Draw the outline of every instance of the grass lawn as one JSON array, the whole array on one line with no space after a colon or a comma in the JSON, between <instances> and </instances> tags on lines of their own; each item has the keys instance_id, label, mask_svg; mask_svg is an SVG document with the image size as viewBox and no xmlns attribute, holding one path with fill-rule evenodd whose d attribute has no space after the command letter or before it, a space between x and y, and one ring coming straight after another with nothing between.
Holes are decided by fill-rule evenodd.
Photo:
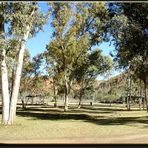
<instances>
[{"instance_id":1,"label":"grass lawn","mask_svg":"<svg viewBox=\"0 0 148 148\"><path fill-rule=\"evenodd\" d=\"M131 111L127 111L123 105L114 105L111 107L99 104L100 105L93 105L95 106L83 105L82 109L78 109L72 104L68 112L63 112L63 108L59 107L60 108L53 108L50 104L49 106L31 105L27 107L27 110L23 110L18 107L17 111L17 115L15 124L11 126L4 126L0 124L0 143L30 143L90 143L148 143L148 113L145 111L140 111L135 109Z\"/></svg>"}]
</instances>

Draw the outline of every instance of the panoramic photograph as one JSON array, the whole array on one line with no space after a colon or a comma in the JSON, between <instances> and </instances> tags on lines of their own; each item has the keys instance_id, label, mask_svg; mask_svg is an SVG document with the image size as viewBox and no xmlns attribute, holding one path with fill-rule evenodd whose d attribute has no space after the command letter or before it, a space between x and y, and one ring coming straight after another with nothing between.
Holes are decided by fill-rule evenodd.
<instances>
[{"instance_id":1,"label":"panoramic photograph","mask_svg":"<svg viewBox=\"0 0 148 148\"><path fill-rule=\"evenodd\" d=\"M58 1L29 1L23 2L1 1L0 4L0 144L148 144L148 2L135 2L81 1Z\"/></svg>"}]
</instances>

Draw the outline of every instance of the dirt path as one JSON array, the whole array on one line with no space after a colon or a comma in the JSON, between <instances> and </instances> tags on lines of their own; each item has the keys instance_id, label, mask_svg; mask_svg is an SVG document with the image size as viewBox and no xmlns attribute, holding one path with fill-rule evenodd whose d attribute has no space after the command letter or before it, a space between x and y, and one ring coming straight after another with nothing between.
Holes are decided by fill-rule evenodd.
<instances>
[{"instance_id":1,"label":"dirt path","mask_svg":"<svg viewBox=\"0 0 148 148\"><path fill-rule=\"evenodd\" d=\"M116 144L121 143L135 144L142 143L140 144L145 144L147 143L148 145L148 134L139 134L135 135L130 135L114 137L107 138L103 137L105 138L100 137L102 138L80 138L64 139L49 139L33 140L0 140L0 143L3 144L107 144L112 143Z\"/></svg>"}]
</instances>

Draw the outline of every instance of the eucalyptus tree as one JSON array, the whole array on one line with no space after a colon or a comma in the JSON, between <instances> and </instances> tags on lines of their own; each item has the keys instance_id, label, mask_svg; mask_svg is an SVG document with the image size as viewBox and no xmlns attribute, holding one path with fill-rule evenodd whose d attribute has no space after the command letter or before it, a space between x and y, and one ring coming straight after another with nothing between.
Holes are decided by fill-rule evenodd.
<instances>
[{"instance_id":1,"label":"eucalyptus tree","mask_svg":"<svg viewBox=\"0 0 148 148\"><path fill-rule=\"evenodd\" d=\"M41 94L43 86L43 80L45 75L44 72L44 60L42 52L41 54L39 54L33 57L30 63L31 63L32 70L30 71L32 74L31 79L32 77L31 84L31 93L34 93L32 92L39 94L39 93Z\"/></svg>"},{"instance_id":2,"label":"eucalyptus tree","mask_svg":"<svg viewBox=\"0 0 148 148\"><path fill-rule=\"evenodd\" d=\"M9 116L9 106L10 98L9 89L8 76L8 72L6 62L6 46L7 40L4 38L6 37L5 30L5 25L4 25L8 20L8 16L9 16L8 12L9 8L7 3L3 2L0 2L0 54L1 70L1 77L2 97L2 121L5 125L7 123Z\"/></svg>"},{"instance_id":3,"label":"eucalyptus tree","mask_svg":"<svg viewBox=\"0 0 148 148\"><path fill-rule=\"evenodd\" d=\"M61 77L59 77L57 69L55 63L54 59L51 57L53 56L49 56L48 52L45 51L44 53L44 57L46 62L45 65L46 63L46 71L48 72L48 76L52 78L52 82L51 80L53 91L53 95L52 95L54 99L55 103L54 101L54 107L57 107L57 99L58 87L60 83L59 84L60 78Z\"/></svg>"},{"instance_id":4,"label":"eucalyptus tree","mask_svg":"<svg viewBox=\"0 0 148 148\"><path fill-rule=\"evenodd\" d=\"M133 65L132 69L138 78L143 81L144 87L144 95L147 111L148 113L148 106L147 91L148 77L148 59L146 56L143 60L143 56L142 58L140 55L136 57L136 61L134 58L133 61Z\"/></svg>"},{"instance_id":5,"label":"eucalyptus tree","mask_svg":"<svg viewBox=\"0 0 148 148\"><path fill-rule=\"evenodd\" d=\"M59 76L61 84L63 87L64 91L65 105L64 104L65 112L68 108L68 96L71 90L72 85L74 81L74 70L81 61L83 61L83 57L85 57L85 55L92 46L103 40L102 36L103 32L104 21L106 20L107 13L106 8L104 3L89 3L85 2L79 3L74 3L70 2L72 3L49 3L49 7L52 14L53 19L52 26L54 31L53 34L53 40L48 44L47 49L48 56L52 57L55 69L56 69L56 75Z\"/></svg>"},{"instance_id":6,"label":"eucalyptus tree","mask_svg":"<svg viewBox=\"0 0 148 148\"><path fill-rule=\"evenodd\" d=\"M12 8L11 13L12 13L10 22L11 28L10 32L11 30L12 35L16 36L18 39L20 46L18 50L18 60L16 68L15 77L13 88L12 90L13 90L11 99L10 108L9 124L12 124L14 120L14 118L16 114L16 107L19 90L21 74L22 70L23 60L25 48L25 44L28 38L29 38L36 34L42 27L45 22L45 18L38 8L37 3L33 2L20 2L18 3L10 3L10 5Z\"/></svg>"},{"instance_id":7,"label":"eucalyptus tree","mask_svg":"<svg viewBox=\"0 0 148 148\"><path fill-rule=\"evenodd\" d=\"M33 36L39 31L41 30L43 25L46 21L45 17L39 10L36 2L2 2L1 5L1 28L2 28L1 32L2 36L5 32L4 31L4 26L7 22L8 26L8 37L13 39L16 40L17 44L14 48L18 60L16 63L14 74L14 80L11 99L10 98L8 83L7 67L6 62L6 49L2 48L3 53L2 56L2 60L1 64L2 64L1 68L2 74L2 78L3 80L2 85L3 91L5 88L5 92L2 94L3 98L3 107L5 111L3 111L3 115L7 114L4 120L2 121L6 124L13 124L14 118L16 114L16 107L19 90L21 74L22 70L23 61L25 49L25 44L28 39ZM3 38L4 42L5 40L5 45L8 47L8 43L7 45L6 42L7 40ZM5 109L5 104L7 104L7 109Z\"/></svg>"},{"instance_id":8,"label":"eucalyptus tree","mask_svg":"<svg viewBox=\"0 0 148 148\"><path fill-rule=\"evenodd\" d=\"M79 63L75 69L75 77L76 81L79 86L79 103L78 108L82 107L81 106L82 101L82 97L83 97L86 91L92 88L93 89L95 81L97 77L98 76L103 74L111 70L113 66L111 58L107 56L104 56L102 55L100 50L98 49L96 49L91 52L92 53L87 53L86 56L83 56L83 61Z\"/></svg>"},{"instance_id":9,"label":"eucalyptus tree","mask_svg":"<svg viewBox=\"0 0 148 148\"><path fill-rule=\"evenodd\" d=\"M35 78L39 76L41 74L40 69L41 63L42 65L42 60L41 60L39 55L36 56L31 59L30 55L29 50L26 50L25 54L24 52L24 59L22 73L21 79L20 90L20 94L21 96L25 94L27 94L25 95L29 94L33 93L31 92L33 89L34 88L30 88L34 85L35 87Z\"/></svg>"},{"instance_id":10,"label":"eucalyptus tree","mask_svg":"<svg viewBox=\"0 0 148 148\"><path fill-rule=\"evenodd\" d=\"M145 88L145 100L147 105L147 94L146 90L148 81L148 68L147 64L148 58L148 52L147 48L148 42L148 20L147 16L148 10L148 4L146 3L119 3L117 4L110 4L109 11L110 15L111 14L112 18L109 24L110 24L110 28L108 30L111 34L114 39L115 46L117 53L115 56L115 60L117 60L118 61L120 66L125 68L126 67L130 67L130 70L134 72L137 76L140 79L144 82ZM147 112L148 110L148 104L147 106Z\"/></svg>"},{"instance_id":11,"label":"eucalyptus tree","mask_svg":"<svg viewBox=\"0 0 148 148\"><path fill-rule=\"evenodd\" d=\"M72 22L73 20L70 21L70 19L75 19L71 16L73 16L73 12L72 12L69 4L67 3L53 3L52 6L54 19L52 24L55 30L53 36L54 39L52 41L47 48L48 52L48 57L49 55L52 59L52 66L56 67L54 68L53 68L56 73L56 75L55 76L61 79L61 84L64 90L65 106L64 110L66 111L68 108L68 96L70 92L70 88L72 84L72 79L71 74L72 76L73 65L78 55L81 51L81 49L77 49L76 36L76 32L77 30L75 21L74 23ZM71 28L69 25L71 22Z\"/></svg>"},{"instance_id":12,"label":"eucalyptus tree","mask_svg":"<svg viewBox=\"0 0 148 148\"><path fill-rule=\"evenodd\" d=\"M32 73L32 69L33 67L31 62L31 58L30 55L29 50L26 49L24 53L24 59L22 73L21 79L19 92L22 103L22 108L25 109L26 107L25 100L25 96L28 94L30 86L30 82ZM13 76L12 78L14 78Z\"/></svg>"}]
</instances>

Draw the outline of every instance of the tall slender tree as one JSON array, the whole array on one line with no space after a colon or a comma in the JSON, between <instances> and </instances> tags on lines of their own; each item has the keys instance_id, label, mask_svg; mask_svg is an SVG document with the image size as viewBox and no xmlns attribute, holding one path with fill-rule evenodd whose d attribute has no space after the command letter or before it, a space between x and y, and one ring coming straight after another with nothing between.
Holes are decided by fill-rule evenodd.
<instances>
[{"instance_id":1,"label":"tall slender tree","mask_svg":"<svg viewBox=\"0 0 148 148\"><path fill-rule=\"evenodd\" d=\"M1 70L1 76L2 96L2 123L7 124L7 123L9 116L9 104L10 100L9 87L8 76L8 72L6 62L6 44L7 42L5 38L6 34L5 33L5 25L4 25L7 21L8 7L7 3L3 2L0 2L0 54Z\"/></svg>"},{"instance_id":2,"label":"tall slender tree","mask_svg":"<svg viewBox=\"0 0 148 148\"><path fill-rule=\"evenodd\" d=\"M81 60L79 60L82 56L86 56L85 55L92 46L102 41L103 40L102 35L104 22L106 19L107 12L105 8L105 4L103 3L87 3L83 2L81 3L53 3L55 4L50 3L49 5L52 12L53 20L52 26L54 27L53 39L47 47L48 53L48 55L54 59L55 66L57 70L57 72L60 76L62 80L62 84L64 89L65 107L65 112L68 108L68 95L69 95L74 78L74 69L78 64Z\"/></svg>"},{"instance_id":3,"label":"tall slender tree","mask_svg":"<svg viewBox=\"0 0 148 148\"><path fill-rule=\"evenodd\" d=\"M2 85L3 91L5 87L5 91L6 92L2 93L3 101L3 116L8 116L2 121L6 124L13 124L14 118L16 114L16 106L18 97L20 82L21 74L22 70L23 60L25 48L25 44L28 38L29 38L34 35L40 30L41 30L43 25L46 21L45 17L39 10L36 2L15 2L17 3L9 2L2 2L1 5L1 33L3 36L4 29L4 23L9 23L9 31L8 33L9 37L13 38L14 39L18 41L17 47L18 47L15 52L18 57L18 60L15 68L14 75L14 81L12 91L12 95L10 100L10 98L9 89L7 89L8 85L8 78L6 60L5 62L6 56L6 50L2 47L3 52L3 56L1 64L2 64L2 70L1 68L2 73L2 77L4 81L3 80ZM3 37L4 41L6 41L7 40Z\"/></svg>"}]
</instances>

